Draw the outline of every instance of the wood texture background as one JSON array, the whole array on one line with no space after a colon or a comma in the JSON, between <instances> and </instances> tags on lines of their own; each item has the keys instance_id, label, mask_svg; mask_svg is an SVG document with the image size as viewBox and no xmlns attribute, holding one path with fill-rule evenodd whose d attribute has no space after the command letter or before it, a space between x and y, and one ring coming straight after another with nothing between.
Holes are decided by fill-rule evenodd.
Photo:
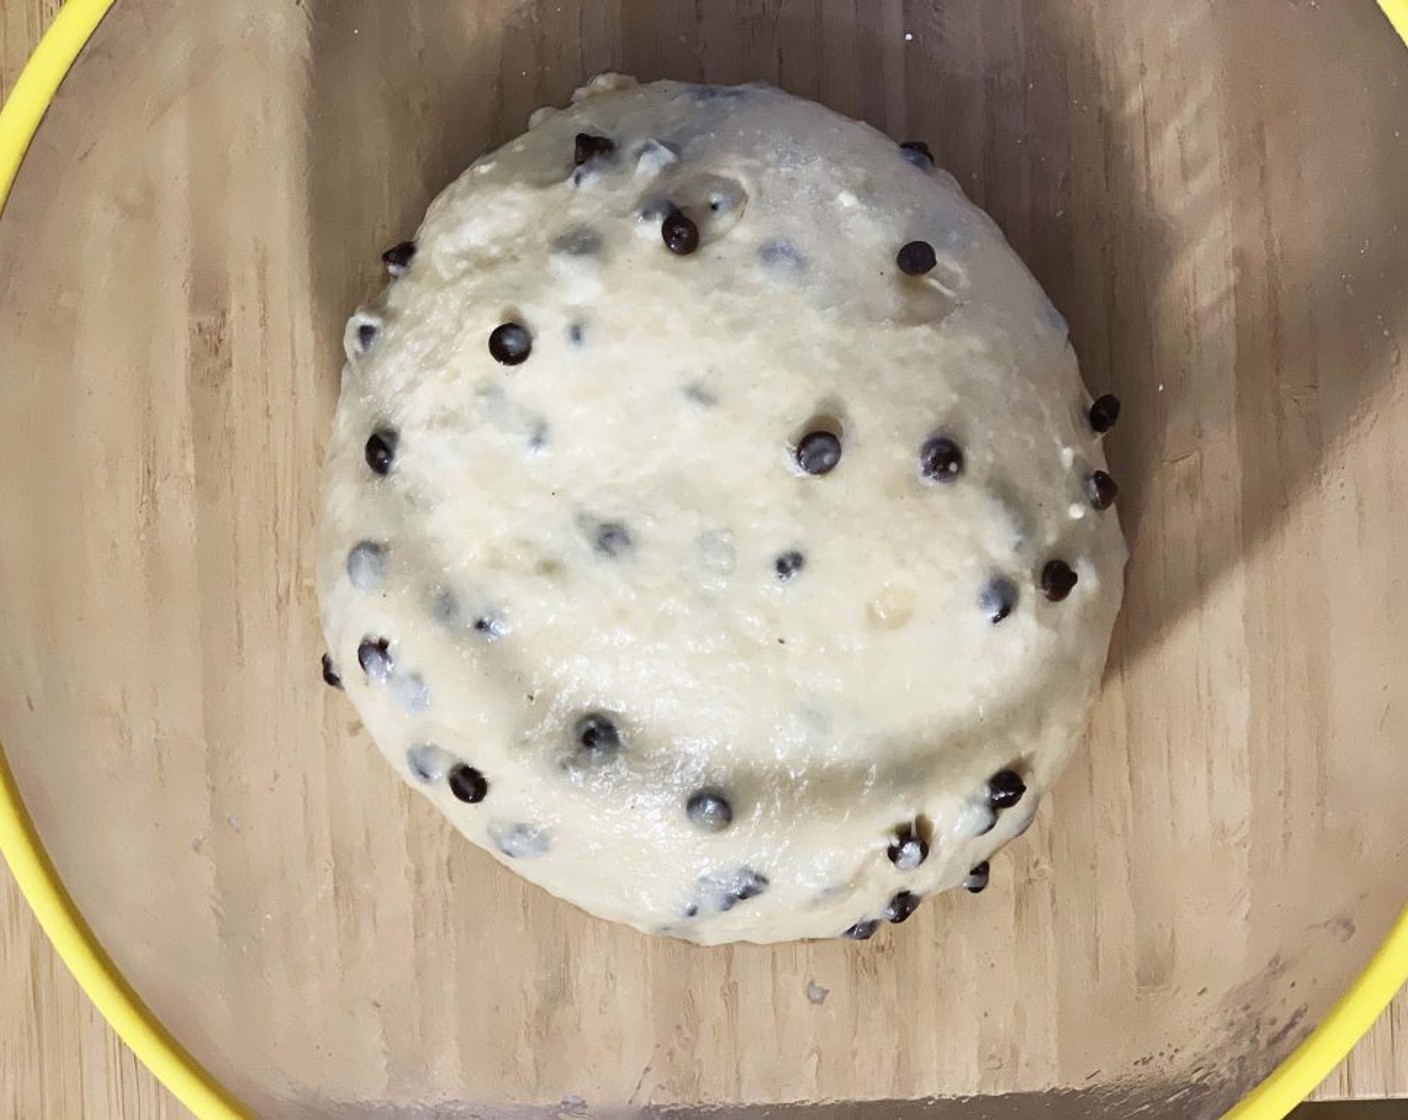
<instances>
[{"instance_id":1,"label":"wood texture background","mask_svg":"<svg viewBox=\"0 0 1408 1120\"><path fill-rule=\"evenodd\" d=\"M588 1042L570 1064L605 1067L655 1032L636 1089L652 1103L1075 1089L1116 1077L1097 1056L1195 1082L1204 1069L1121 1047L1143 1018L1182 1028L1195 1013L1232 1023L1218 1043L1246 1076L1289 1047L1358 965L1402 895L1402 845L1375 821L1404 802L1404 584L1397 579L1408 520L1404 338L1408 283L1408 61L1371 5L1072 3L1061 19L1040 3L852 3L839 0L558 4L444 2L244 5L207 20L149 0L123 0L42 135L0 231L0 340L9 356L0 402L17 471L4 490L0 727L62 868L130 974L202 1056L257 1061L261 1039L221 1033L279 1018L320 1092L340 1074L336 1057L296 1037L315 972L288 971L305 922L377 1001L346 1006L350 1044L386 1031L433 1039L441 1001L391 1003L440 967L433 954L383 976L368 945L404 925L462 938L510 929L507 948L474 941L502 970L544 970L559 992L524 1006L527 1054L474 1033L458 1044L495 1055L494 1089L535 1099L559 1081L558 1050L591 1015L557 1022L554 1000L655 999L655 1019ZM317 690L305 547L318 448L334 389L340 319L375 283L375 249L408 232L428 197L470 158L597 69L616 66L669 76L773 80L903 135L925 135L1021 250L1069 317L1091 386L1120 390L1128 414L1114 445L1134 552L1130 598L1090 749L988 896L985 917L946 901L864 954L850 947L713 953L707 963L594 924L498 875L399 790L338 702ZM44 942L7 875L0 881L0 1116L183 1116L98 1019ZM1325 1096L1408 1095L1408 1006L1403 997L1320 1092ZM8 85L55 5L0 0L0 81ZM688 1022L703 1070L667 1046L671 1009L721 990L729 1020ZM963 1054L936 1082L891 1019L962 1037ZM969 1031L934 1000L966 1003L987 970L1015 968L1026 987L988 979L992 1022ZM484 911L438 910L410 867L442 868ZM157 913L197 913L175 938L133 913L127 876L152 868L140 894ZM836 1029L808 1026L800 989L812 974L831 986ZM242 1004L249 977L271 977L286 1006ZM189 650L159 644L197 634L207 682L189 689ZM57 239L83 200L91 206L86 245ZM185 1000L212 975L224 1018ZM1208 1004L1191 999L1199 975L1227 989ZM86 527L55 515L90 495ZM825 1057L857 1039L854 1064ZM1086 1008L1110 1018L1079 1036ZM308 852L286 842L313 821ZM273 639L272 657L232 653ZM574 947L586 964L553 972ZM1175 906L1207 909L1185 927Z\"/></svg>"}]
</instances>

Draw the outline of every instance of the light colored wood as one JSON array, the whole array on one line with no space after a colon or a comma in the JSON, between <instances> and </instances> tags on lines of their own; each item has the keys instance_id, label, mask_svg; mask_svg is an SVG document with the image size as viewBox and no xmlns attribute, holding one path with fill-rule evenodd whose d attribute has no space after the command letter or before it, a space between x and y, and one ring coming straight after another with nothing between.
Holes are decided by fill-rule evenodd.
<instances>
[{"instance_id":1,"label":"light colored wood","mask_svg":"<svg viewBox=\"0 0 1408 1120\"><path fill-rule=\"evenodd\" d=\"M8 872L0 860L0 1034L0 1117L63 1118L67 1120L185 1120L190 1116L124 1046L82 993L47 941ZM18 73L59 6L58 0L0 0L0 100L7 96Z\"/></svg>"},{"instance_id":2,"label":"light colored wood","mask_svg":"<svg viewBox=\"0 0 1408 1120\"><path fill-rule=\"evenodd\" d=\"M92 1120L121 1117L125 1120L183 1120L191 1115L176 1102L115 1035L81 991L44 938L7 871L0 866L0 1004L6 1011L0 1022L0 1116Z\"/></svg>"},{"instance_id":3,"label":"light colored wood","mask_svg":"<svg viewBox=\"0 0 1408 1120\"><path fill-rule=\"evenodd\" d=\"M7 441L0 496L0 730L43 835L83 908L135 985L195 1052L268 1115L372 1115L380 1102L586 1100L593 1106L906 1098L976 1093L1053 1106L1055 1089L1081 1090L1079 1114L1208 1115L1282 1056L1330 1004L1404 900L1408 717L1408 490L1408 59L1370 3L1103 3L600 0L590 3L333 0L213 6L122 0L47 120L0 228L0 410ZM692 950L596 923L511 879L456 839L381 764L344 701L319 686L310 558L318 454L335 393L341 317L377 283L376 250L410 232L428 197L461 167L596 69L719 80L766 77L904 136L923 136L1007 231L1069 318L1091 387L1121 392L1127 415L1110 444L1134 551L1128 600L1090 746L982 899L943 898L874 944ZM4 877L0 1115L178 1116L62 974ZM1325 1091L1408 1095L1402 999ZM0 0L6 80L52 6ZM831 989L825 1005L804 998L809 978Z\"/></svg>"}]
</instances>

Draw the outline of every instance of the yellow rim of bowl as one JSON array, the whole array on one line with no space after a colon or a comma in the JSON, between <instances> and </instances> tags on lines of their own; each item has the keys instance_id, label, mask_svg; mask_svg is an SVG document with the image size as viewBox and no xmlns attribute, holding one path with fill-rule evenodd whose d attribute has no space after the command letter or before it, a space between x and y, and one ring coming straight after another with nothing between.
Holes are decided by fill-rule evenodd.
<instances>
[{"instance_id":1,"label":"yellow rim of bowl","mask_svg":"<svg viewBox=\"0 0 1408 1120\"><path fill-rule=\"evenodd\" d=\"M35 830L0 746L0 851L54 948L107 1022L153 1074L200 1120L246 1120L253 1114L187 1053L142 1001L103 950L61 882ZM1307 1039L1223 1118L1227 1120L1283 1120L1345 1057L1408 980L1408 911L1406 907L1364 970ZM0 110L0 215L26 151L61 82L115 0L65 0ZM1408 0L1378 0L1391 24L1408 45Z\"/></svg>"}]
</instances>

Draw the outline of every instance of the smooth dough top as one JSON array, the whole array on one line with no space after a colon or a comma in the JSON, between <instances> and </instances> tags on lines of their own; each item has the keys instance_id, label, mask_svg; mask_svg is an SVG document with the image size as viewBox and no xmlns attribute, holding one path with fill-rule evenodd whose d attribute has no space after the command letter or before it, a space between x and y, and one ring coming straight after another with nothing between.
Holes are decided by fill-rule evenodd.
<instances>
[{"instance_id":1,"label":"smooth dough top","mask_svg":"<svg viewBox=\"0 0 1408 1120\"><path fill-rule=\"evenodd\" d=\"M1125 551L1099 441L1113 402L1090 403L1061 319L995 226L917 144L903 147L871 128L762 84L723 89L604 76L576 94L571 109L537 113L529 133L476 163L433 203L415 240L388 252L389 287L349 322L341 398L327 458L319 583L331 678L340 680L391 763L475 843L550 892L606 918L700 942L870 935L940 889L985 884L989 856L1023 830L1084 728L1121 596Z\"/></svg>"}]
</instances>

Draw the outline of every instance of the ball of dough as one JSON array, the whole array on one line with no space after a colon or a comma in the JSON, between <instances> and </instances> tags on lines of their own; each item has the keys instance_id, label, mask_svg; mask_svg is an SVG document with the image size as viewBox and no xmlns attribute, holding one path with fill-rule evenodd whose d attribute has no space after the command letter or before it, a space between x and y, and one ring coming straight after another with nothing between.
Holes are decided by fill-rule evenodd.
<instances>
[{"instance_id":1,"label":"ball of dough","mask_svg":"<svg viewBox=\"0 0 1408 1120\"><path fill-rule=\"evenodd\" d=\"M548 891L606 919L703 943L870 936L940 889L985 886L990 855L1025 828L1083 730L1121 596L1124 549L1099 441L1112 401L1092 412L1062 320L994 225L917 144L902 146L866 126L764 85L723 88L605 77L578 92L569 110L539 112L528 134L476 163L433 203L415 239L386 253L389 287L348 323L342 391L327 457L319 583L330 666L392 764L473 842Z\"/></svg>"}]
</instances>

